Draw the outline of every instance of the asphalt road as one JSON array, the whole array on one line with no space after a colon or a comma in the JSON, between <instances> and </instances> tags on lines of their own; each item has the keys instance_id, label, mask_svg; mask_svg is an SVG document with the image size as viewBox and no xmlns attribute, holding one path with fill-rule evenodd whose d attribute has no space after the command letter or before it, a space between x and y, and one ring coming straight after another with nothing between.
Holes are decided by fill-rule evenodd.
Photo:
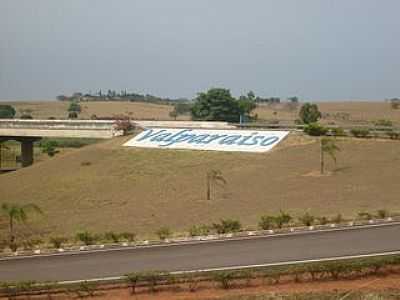
<instances>
[{"instance_id":1,"label":"asphalt road","mask_svg":"<svg viewBox=\"0 0 400 300\"><path fill-rule=\"evenodd\" d=\"M307 234L251 238L218 242L202 242L194 244L153 247L75 254L77 255L62 255L0 260L0 281L43 280L75 280L117 276L136 271L150 270L179 271L250 265L345 256L383 252L400 250L400 224L380 227L360 228L351 230L322 232Z\"/></svg>"}]
</instances>

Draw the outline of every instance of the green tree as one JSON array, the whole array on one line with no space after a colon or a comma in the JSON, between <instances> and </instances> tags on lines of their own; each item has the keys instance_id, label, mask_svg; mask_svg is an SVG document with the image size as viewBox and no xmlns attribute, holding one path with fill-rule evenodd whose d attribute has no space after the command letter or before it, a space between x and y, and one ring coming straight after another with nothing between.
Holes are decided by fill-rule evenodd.
<instances>
[{"instance_id":1,"label":"green tree","mask_svg":"<svg viewBox=\"0 0 400 300\"><path fill-rule=\"evenodd\" d=\"M79 103L75 101L71 102L68 108L68 112L73 112L80 113L81 111L81 107Z\"/></svg>"},{"instance_id":2,"label":"green tree","mask_svg":"<svg viewBox=\"0 0 400 300\"><path fill-rule=\"evenodd\" d=\"M256 104L255 99L256 99L255 94L251 91L249 91L247 95L248 96L241 96L238 101L239 109L241 115L245 118L249 118L252 111L256 108Z\"/></svg>"},{"instance_id":3,"label":"green tree","mask_svg":"<svg viewBox=\"0 0 400 300\"><path fill-rule=\"evenodd\" d=\"M17 250L15 226L16 223L26 223L28 219L29 212L32 211L42 215L43 213L41 209L37 205L33 204L28 204L24 205L4 203L1 206L1 211L2 215L8 219L9 235L9 245L12 250L15 251Z\"/></svg>"},{"instance_id":4,"label":"green tree","mask_svg":"<svg viewBox=\"0 0 400 300\"><path fill-rule=\"evenodd\" d=\"M318 107L316 104L306 103L301 107L299 114L299 116L301 120L304 124L309 124L317 122L321 117L321 113L318 109Z\"/></svg>"},{"instance_id":5,"label":"green tree","mask_svg":"<svg viewBox=\"0 0 400 300\"><path fill-rule=\"evenodd\" d=\"M239 102L233 97L228 89L218 88L213 88L204 93L199 93L191 110L193 120L221 121L238 122L240 117L240 111Z\"/></svg>"},{"instance_id":6,"label":"green tree","mask_svg":"<svg viewBox=\"0 0 400 300\"><path fill-rule=\"evenodd\" d=\"M56 147L58 147L58 145L57 141L53 140L45 140L44 142L40 144L40 146L43 154L44 153L48 155L48 156L52 157L60 151L56 150Z\"/></svg>"},{"instance_id":7,"label":"green tree","mask_svg":"<svg viewBox=\"0 0 400 300\"><path fill-rule=\"evenodd\" d=\"M333 160L336 165L337 158L336 160L336 152L341 150L340 149L336 144L334 139L325 137L320 139L320 173L324 175L325 163L325 153L329 155Z\"/></svg>"},{"instance_id":8,"label":"green tree","mask_svg":"<svg viewBox=\"0 0 400 300\"><path fill-rule=\"evenodd\" d=\"M224 185L227 183L220 170L209 170L211 171L207 172L206 180L207 186L207 192L206 194L207 200L211 200L212 188L213 185Z\"/></svg>"},{"instance_id":9,"label":"green tree","mask_svg":"<svg viewBox=\"0 0 400 300\"><path fill-rule=\"evenodd\" d=\"M10 105L0 105L0 119L10 119L14 118L15 114L16 114L16 110Z\"/></svg>"}]
</instances>

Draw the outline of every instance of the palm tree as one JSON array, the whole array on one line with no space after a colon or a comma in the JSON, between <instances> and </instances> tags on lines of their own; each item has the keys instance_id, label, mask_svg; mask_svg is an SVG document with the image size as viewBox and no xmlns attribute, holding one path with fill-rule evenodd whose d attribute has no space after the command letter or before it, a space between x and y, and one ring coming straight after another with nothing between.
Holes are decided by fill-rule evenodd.
<instances>
[{"instance_id":1,"label":"palm tree","mask_svg":"<svg viewBox=\"0 0 400 300\"><path fill-rule=\"evenodd\" d=\"M321 174L324 174L325 163L324 158L324 154L327 153L333 160L336 165L336 152L341 150L340 149L335 143L335 140L331 138L321 138L320 143L320 170Z\"/></svg>"},{"instance_id":2,"label":"palm tree","mask_svg":"<svg viewBox=\"0 0 400 300\"><path fill-rule=\"evenodd\" d=\"M211 192L212 186L213 184L218 185L224 185L227 183L224 177L223 176L221 171L217 170L210 170L207 174L207 200L211 200Z\"/></svg>"},{"instance_id":3,"label":"palm tree","mask_svg":"<svg viewBox=\"0 0 400 300\"><path fill-rule=\"evenodd\" d=\"M26 223L28 216L28 212L33 211L42 215L43 213L41 209L37 205L33 204L28 204L24 205L4 203L1 206L1 214L8 219L9 229L9 244L13 251L16 251L16 244L15 242L16 238L15 231L15 227L14 229L16 223Z\"/></svg>"}]
</instances>

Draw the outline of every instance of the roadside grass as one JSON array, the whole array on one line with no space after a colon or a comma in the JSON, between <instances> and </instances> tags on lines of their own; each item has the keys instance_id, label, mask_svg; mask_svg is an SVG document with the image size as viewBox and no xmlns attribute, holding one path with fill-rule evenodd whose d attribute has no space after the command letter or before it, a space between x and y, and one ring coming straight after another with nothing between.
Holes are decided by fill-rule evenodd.
<instances>
[{"instance_id":1,"label":"roadside grass","mask_svg":"<svg viewBox=\"0 0 400 300\"><path fill-rule=\"evenodd\" d=\"M231 153L224 152L129 148L121 146L129 137L121 137L75 149L70 149L42 162L14 173L0 175L1 198L8 202L25 203L33 202L44 210L46 217L33 222L32 228L44 235L59 235L72 237L79 231L89 231L96 234L110 231L119 232L134 232L143 239L153 239L157 230L165 226L177 234L185 232L193 225L212 224L228 218L240 221L242 229L255 230L262 215L278 215L280 210L287 212L296 218L308 211L316 217L334 218L341 212L342 218L350 220L359 212L374 212L378 210L400 211L398 196L400 176L398 169L400 142L388 140L381 141L346 138L338 138L337 142L342 151L337 154L337 167L332 161L327 161L327 169L331 172L326 176L307 176L319 168L319 145L314 138L292 135L270 152L263 154ZM227 181L227 185L215 187L212 200L206 200L206 175L211 168L220 170Z\"/></svg>"}]
</instances>

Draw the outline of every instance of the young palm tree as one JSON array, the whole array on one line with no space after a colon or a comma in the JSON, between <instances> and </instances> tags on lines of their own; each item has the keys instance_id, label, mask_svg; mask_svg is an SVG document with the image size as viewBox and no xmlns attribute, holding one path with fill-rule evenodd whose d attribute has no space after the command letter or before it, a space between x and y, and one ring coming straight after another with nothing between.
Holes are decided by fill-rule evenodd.
<instances>
[{"instance_id":1,"label":"young palm tree","mask_svg":"<svg viewBox=\"0 0 400 300\"><path fill-rule=\"evenodd\" d=\"M327 153L333 160L336 165L336 152L341 150L340 149L335 143L335 140L331 138L321 138L320 143L320 170L321 174L324 174L325 163L324 158L324 154Z\"/></svg>"},{"instance_id":2,"label":"young palm tree","mask_svg":"<svg viewBox=\"0 0 400 300\"><path fill-rule=\"evenodd\" d=\"M8 219L9 229L9 243L13 250L17 250L15 248L16 235L15 234L15 223L26 223L30 211L33 211L39 214L43 214L42 210L38 206L34 204L29 204L23 205L4 203L1 206L1 214Z\"/></svg>"},{"instance_id":3,"label":"young palm tree","mask_svg":"<svg viewBox=\"0 0 400 300\"><path fill-rule=\"evenodd\" d=\"M224 177L223 176L221 171L217 170L210 170L207 174L207 200L211 200L211 191L213 184L218 185L224 185L227 183Z\"/></svg>"}]
</instances>

